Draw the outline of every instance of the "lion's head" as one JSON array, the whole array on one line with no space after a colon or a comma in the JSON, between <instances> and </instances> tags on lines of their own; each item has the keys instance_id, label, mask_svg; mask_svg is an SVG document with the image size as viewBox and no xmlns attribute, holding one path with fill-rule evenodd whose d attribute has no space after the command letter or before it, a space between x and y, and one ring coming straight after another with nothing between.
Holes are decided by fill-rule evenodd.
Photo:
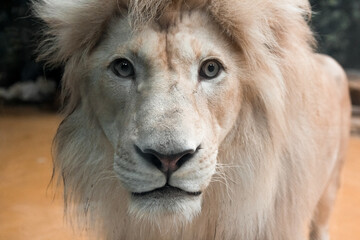
<instances>
[{"instance_id":1,"label":"lion's head","mask_svg":"<svg viewBox=\"0 0 360 240\"><path fill-rule=\"evenodd\" d=\"M66 203L73 203L79 216L87 216L96 230L105 231L106 239L136 239L140 236L155 240L159 230L153 230L152 225L164 226L183 222L183 228L176 227L179 239L241 239L270 236L280 239L292 230L299 232L303 229L292 222L287 229L276 233L271 230L275 222L286 226L286 211L292 211L305 202L294 197L298 193L306 194L307 189L300 187L312 180L305 167L306 161L316 156L310 149L313 140L296 145L297 139L311 139L311 119L298 109L307 108L314 90L304 91L302 78L313 79L314 59L311 47L313 39L305 20L309 12L308 2L304 0L280 0L276 1L252 0L207 1L203 0L171 1L153 0L146 1L95 0L48 0L35 3L35 11L49 26L44 44L40 46L41 56L51 64L65 63L63 96L67 103L65 119L59 128L55 141L56 145L55 169L64 181ZM223 222L244 226L244 230L226 233ZM298 215L300 220L309 215L312 210L305 210ZM288 200L290 205L273 212Z\"/></svg>"}]
</instances>

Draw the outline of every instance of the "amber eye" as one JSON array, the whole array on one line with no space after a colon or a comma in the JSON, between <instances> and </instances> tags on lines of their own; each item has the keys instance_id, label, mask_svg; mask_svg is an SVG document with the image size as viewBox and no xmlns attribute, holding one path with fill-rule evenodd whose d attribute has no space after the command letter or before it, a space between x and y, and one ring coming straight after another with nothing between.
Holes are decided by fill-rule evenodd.
<instances>
[{"instance_id":1,"label":"amber eye","mask_svg":"<svg viewBox=\"0 0 360 240\"><path fill-rule=\"evenodd\" d=\"M120 59L118 59L111 63L110 68L113 72L113 73L119 77L124 78L129 78L134 76L135 75L134 68L132 64L129 60L122 58Z\"/></svg>"},{"instance_id":2,"label":"amber eye","mask_svg":"<svg viewBox=\"0 0 360 240\"><path fill-rule=\"evenodd\" d=\"M216 60L206 60L201 66L199 74L202 77L206 79L212 79L218 76L222 69L223 68L221 64Z\"/></svg>"}]
</instances>

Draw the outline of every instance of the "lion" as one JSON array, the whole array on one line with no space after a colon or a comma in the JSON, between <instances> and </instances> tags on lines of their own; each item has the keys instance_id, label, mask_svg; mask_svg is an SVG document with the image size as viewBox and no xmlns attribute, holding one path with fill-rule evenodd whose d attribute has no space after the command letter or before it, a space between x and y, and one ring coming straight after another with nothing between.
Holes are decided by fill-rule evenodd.
<instances>
[{"instance_id":1,"label":"lion","mask_svg":"<svg viewBox=\"0 0 360 240\"><path fill-rule=\"evenodd\" d=\"M330 57L315 53L315 41L307 22L311 18L309 2L304 0L38 0L33 3L35 12L45 23L44 40L39 48L41 58L51 65L65 64L62 94L66 106L64 110L65 117L58 129L55 139L54 171L63 184L67 216L93 239L119 240L123 239L276 240L328 240L329 218L339 184L340 172L344 160L349 132L350 108L346 75L340 66Z\"/></svg>"}]
</instances>

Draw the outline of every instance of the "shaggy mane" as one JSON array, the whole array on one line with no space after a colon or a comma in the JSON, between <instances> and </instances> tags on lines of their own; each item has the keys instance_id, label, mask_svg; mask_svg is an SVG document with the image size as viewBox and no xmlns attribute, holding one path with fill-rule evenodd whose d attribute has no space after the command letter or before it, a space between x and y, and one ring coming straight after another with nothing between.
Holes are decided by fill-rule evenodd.
<instances>
[{"instance_id":1,"label":"shaggy mane","mask_svg":"<svg viewBox=\"0 0 360 240\"><path fill-rule=\"evenodd\" d=\"M313 142L301 142L302 137L310 134L306 128L307 122L298 115L307 114L301 110L306 102L297 90L299 86L298 79L305 78L315 82L312 55L315 42L306 20L310 18L310 7L308 1L301 0L96 0L40 0L34 2L34 11L47 25L45 37L40 47L40 58L52 65L66 64L63 80L63 95L70 100L65 109L66 118L60 127L55 139L55 171L64 182L65 200L69 213L77 216L81 226L97 233L93 238L116 239L157 239L157 235L171 238L173 232L164 231L164 223L177 225L177 239L286 239L290 232L301 233L304 229L299 227L300 219L311 216L312 212L298 209L312 209L313 199L305 199L295 193L308 193L306 188L315 178L308 173L306 162L314 156L310 151ZM165 28L175 20L181 11L191 11L195 9L205 11L224 33L242 52L247 73L244 84L243 106L233 131L220 146L218 160L218 178L222 181L211 183L203 200L208 204L203 207L201 215L190 225L185 221L178 223L170 219L159 219L158 223L152 223L144 216L132 217L127 211L127 199L112 168L113 152L91 111L80 97L79 86L86 77L85 73L77 70L85 68L85 60L106 34L110 20L128 15L134 32L154 21ZM248 226L240 235L231 235L237 225ZM289 212L298 212L298 218L290 222L286 218ZM270 206L262 204L262 199L269 199ZM240 211L244 213L241 219L233 214ZM188 235L195 229L199 236ZM252 209L257 209L257 216L251 215ZM237 159L247 159L246 163L239 163ZM277 232L275 226L283 226ZM142 228L136 228L140 221ZM249 199L240 198L245 194ZM261 199L257 197L261 189ZM293 240L301 240L294 236ZM233 226L224 226L229 223Z\"/></svg>"}]
</instances>

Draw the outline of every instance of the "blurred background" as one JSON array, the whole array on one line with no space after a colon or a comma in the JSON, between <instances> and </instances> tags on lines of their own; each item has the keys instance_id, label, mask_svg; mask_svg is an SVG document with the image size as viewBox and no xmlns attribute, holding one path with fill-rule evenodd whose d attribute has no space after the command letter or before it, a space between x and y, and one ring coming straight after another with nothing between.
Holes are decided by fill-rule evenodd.
<instances>
[{"instance_id":1,"label":"blurred background","mask_svg":"<svg viewBox=\"0 0 360 240\"><path fill-rule=\"evenodd\" d=\"M58 100L62 68L52 69L46 69L43 64L35 61L34 53L37 45L40 22L32 17L29 8L29 0L1 0L0 5L0 240L19 239L77 239L82 237L73 233L70 228L63 225L61 196L47 193L48 185L51 175L52 168L51 155L51 142L61 118L57 113L60 107ZM310 0L314 12L310 23L318 41L318 51L332 56L345 68L349 78L350 90L353 105L352 136L349 148L348 159L343 174L343 183L338 199L331 225L331 231L332 239L347 240L358 240L360 235L360 211L359 207L360 199L360 179L359 175L360 167L360 132L360 0Z\"/></svg>"}]
</instances>

